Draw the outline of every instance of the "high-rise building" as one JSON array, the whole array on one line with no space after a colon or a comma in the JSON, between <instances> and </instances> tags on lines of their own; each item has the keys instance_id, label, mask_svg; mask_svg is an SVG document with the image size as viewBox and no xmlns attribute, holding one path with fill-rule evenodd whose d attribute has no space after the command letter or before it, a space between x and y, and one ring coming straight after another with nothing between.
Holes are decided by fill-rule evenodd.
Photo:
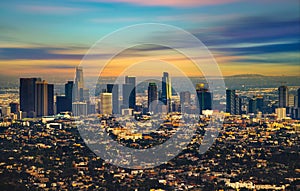
<instances>
[{"instance_id":1,"label":"high-rise building","mask_svg":"<svg viewBox=\"0 0 300 191\"><path fill-rule=\"evenodd\" d=\"M180 92L180 108L181 112L187 113L191 112L188 110L190 110L191 98L191 93L188 91L183 91L185 92Z\"/></svg>"},{"instance_id":2,"label":"high-rise building","mask_svg":"<svg viewBox=\"0 0 300 191\"><path fill-rule=\"evenodd\" d=\"M277 115L277 119L280 120L286 118L286 108L277 108L276 107L275 112Z\"/></svg>"},{"instance_id":3,"label":"high-rise building","mask_svg":"<svg viewBox=\"0 0 300 191\"><path fill-rule=\"evenodd\" d=\"M130 84L134 85L135 88L136 85L136 77L134 76L125 76L125 84Z\"/></svg>"},{"instance_id":4,"label":"high-rise building","mask_svg":"<svg viewBox=\"0 0 300 191\"><path fill-rule=\"evenodd\" d=\"M19 104L17 103L10 103L9 105L11 109L11 112L15 114L19 114L18 113L20 110Z\"/></svg>"},{"instance_id":5,"label":"high-rise building","mask_svg":"<svg viewBox=\"0 0 300 191\"><path fill-rule=\"evenodd\" d=\"M74 100L76 101L83 100L83 94L84 86L83 69L82 67L76 67L76 71L74 92Z\"/></svg>"},{"instance_id":6,"label":"high-rise building","mask_svg":"<svg viewBox=\"0 0 300 191\"><path fill-rule=\"evenodd\" d=\"M82 92L82 96L81 96L80 100L83 101L87 102L90 101L90 94L89 89L85 88L84 88Z\"/></svg>"},{"instance_id":7,"label":"high-rise building","mask_svg":"<svg viewBox=\"0 0 300 191\"><path fill-rule=\"evenodd\" d=\"M288 97L288 107L294 107L295 105L295 96L291 94L289 94Z\"/></svg>"},{"instance_id":8,"label":"high-rise building","mask_svg":"<svg viewBox=\"0 0 300 191\"><path fill-rule=\"evenodd\" d=\"M123 109L130 108L134 109L135 104L135 100L133 95L134 87L133 85L129 84L123 84L122 96L123 98L123 105L122 107Z\"/></svg>"},{"instance_id":9,"label":"high-rise building","mask_svg":"<svg viewBox=\"0 0 300 191\"><path fill-rule=\"evenodd\" d=\"M72 111L73 93L73 88L74 84L73 81L68 81L65 85L65 95L63 96L56 96L56 112L59 113L68 111L70 112Z\"/></svg>"},{"instance_id":10,"label":"high-rise building","mask_svg":"<svg viewBox=\"0 0 300 191\"><path fill-rule=\"evenodd\" d=\"M265 113L265 104L264 97L262 96L256 96L256 106L257 108L256 109L261 112L264 113Z\"/></svg>"},{"instance_id":11,"label":"high-rise building","mask_svg":"<svg viewBox=\"0 0 300 191\"><path fill-rule=\"evenodd\" d=\"M148 108L150 112L157 112L158 96L157 87L156 83L149 83L148 90Z\"/></svg>"},{"instance_id":12,"label":"high-rise building","mask_svg":"<svg viewBox=\"0 0 300 191\"><path fill-rule=\"evenodd\" d=\"M136 104L136 77L132 76L126 76L125 79L125 84L123 84L123 107L126 108L130 108L134 109Z\"/></svg>"},{"instance_id":13,"label":"high-rise building","mask_svg":"<svg viewBox=\"0 0 300 191\"><path fill-rule=\"evenodd\" d=\"M20 78L20 88L19 92L20 96L20 110L28 117L35 117L35 90L36 82L42 80L39 78Z\"/></svg>"},{"instance_id":14,"label":"high-rise building","mask_svg":"<svg viewBox=\"0 0 300 191\"><path fill-rule=\"evenodd\" d=\"M199 111L202 115L202 111L205 110L211 110L212 108L212 95L207 88L206 89L204 84L197 84L196 87L197 99L196 104L198 100L198 105Z\"/></svg>"},{"instance_id":15,"label":"high-rise building","mask_svg":"<svg viewBox=\"0 0 300 191\"><path fill-rule=\"evenodd\" d=\"M36 81L35 94L35 110L37 117L44 116L48 115L48 83L45 81L38 81L37 83Z\"/></svg>"},{"instance_id":16,"label":"high-rise building","mask_svg":"<svg viewBox=\"0 0 300 191\"><path fill-rule=\"evenodd\" d=\"M191 93L188 91L183 91L185 92L180 92L180 103L182 106L185 105L190 105L191 101Z\"/></svg>"},{"instance_id":17,"label":"high-rise building","mask_svg":"<svg viewBox=\"0 0 300 191\"><path fill-rule=\"evenodd\" d=\"M107 93L112 93L112 98L113 110L113 114L118 114L120 113L119 104L119 88L118 84L107 84Z\"/></svg>"},{"instance_id":18,"label":"high-rise building","mask_svg":"<svg viewBox=\"0 0 300 191\"><path fill-rule=\"evenodd\" d=\"M257 102L256 98L252 98L249 100L248 109L248 113L257 113Z\"/></svg>"},{"instance_id":19,"label":"high-rise building","mask_svg":"<svg viewBox=\"0 0 300 191\"><path fill-rule=\"evenodd\" d=\"M226 112L227 112L233 115L240 115L242 112L242 99L237 95L235 90L226 90Z\"/></svg>"},{"instance_id":20,"label":"high-rise building","mask_svg":"<svg viewBox=\"0 0 300 191\"><path fill-rule=\"evenodd\" d=\"M100 96L101 103L101 107L100 110L101 114L108 114L106 115L112 114L112 93L101 93Z\"/></svg>"},{"instance_id":21,"label":"high-rise building","mask_svg":"<svg viewBox=\"0 0 300 191\"><path fill-rule=\"evenodd\" d=\"M236 102L236 97L235 90L226 90L226 112L231 113L229 114L235 115L236 113L236 104L235 100Z\"/></svg>"},{"instance_id":22,"label":"high-rise building","mask_svg":"<svg viewBox=\"0 0 300 191\"><path fill-rule=\"evenodd\" d=\"M162 87L161 100L163 103L163 104L167 106L169 113L171 110L171 102L172 90L171 81L168 73L167 72L163 72L162 83Z\"/></svg>"},{"instance_id":23,"label":"high-rise building","mask_svg":"<svg viewBox=\"0 0 300 191\"><path fill-rule=\"evenodd\" d=\"M300 87L297 91L297 107L300 108Z\"/></svg>"},{"instance_id":24,"label":"high-rise building","mask_svg":"<svg viewBox=\"0 0 300 191\"><path fill-rule=\"evenodd\" d=\"M87 103L83 102L73 102L72 105L72 111L74 116L86 116L87 114Z\"/></svg>"},{"instance_id":25,"label":"high-rise building","mask_svg":"<svg viewBox=\"0 0 300 191\"><path fill-rule=\"evenodd\" d=\"M172 112L181 112L181 105L179 100L177 101L178 100L172 102Z\"/></svg>"},{"instance_id":26,"label":"high-rise building","mask_svg":"<svg viewBox=\"0 0 300 191\"><path fill-rule=\"evenodd\" d=\"M88 112L87 110L88 115L93 114L95 114L96 110L96 104L91 102L92 101L88 101L87 104L87 108Z\"/></svg>"},{"instance_id":27,"label":"high-rise building","mask_svg":"<svg viewBox=\"0 0 300 191\"><path fill-rule=\"evenodd\" d=\"M73 111L71 110L67 110L67 100L66 96L56 96L56 113L59 113L69 111Z\"/></svg>"},{"instance_id":28,"label":"high-rise building","mask_svg":"<svg viewBox=\"0 0 300 191\"><path fill-rule=\"evenodd\" d=\"M64 110L67 111L72 111L72 103L74 99L73 96L73 90L74 82L72 81L68 81L65 85L65 91L66 103L65 107L66 106Z\"/></svg>"},{"instance_id":29,"label":"high-rise building","mask_svg":"<svg viewBox=\"0 0 300 191\"><path fill-rule=\"evenodd\" d=\"M242 114L242 99L237 95L235 95L235 109L234 113L235 111L235 115L239 115Z\"/></svg>"},{"instance_id":30,"label":"high-rise building","mask_svg":"<svg viewBox=\"0 0 300 191\"><path fill-rule=\"evenodd\" d=\"M283 108L288 107L288 87L286 86L281 86L278 88L279 98L279 108Z\"/></svg>"},{"instance_id":31,"label":"high-rise building","mask_svg":"<svg viewBox=\"0 0 300 191\"><path fill-rule=\"evenodd\" d=\"M48 104L48 114L46 115L54 115L54 85L52 84L48 84L48 89L47 91L48 95L47 97L48 101L47 106Z\"/></svg>"}]
</instances>

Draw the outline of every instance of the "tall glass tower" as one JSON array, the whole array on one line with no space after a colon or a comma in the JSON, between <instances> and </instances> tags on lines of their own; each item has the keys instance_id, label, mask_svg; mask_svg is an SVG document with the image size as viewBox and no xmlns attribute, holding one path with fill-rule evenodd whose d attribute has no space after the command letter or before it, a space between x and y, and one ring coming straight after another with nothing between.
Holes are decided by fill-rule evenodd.
<instances>
[{"instance_id":1,"label":"tall glass tower","mask_svg":"<svg viewBox=\"0 0 300 191\"><path fill-rule=\"evenodd\" d=\"M168 109L167 109L169 112L172 111L171 104L172 89L171 85L171 81L168 73L167 72L163 72L162 83L162 88L161 101L162 101L164 105L166 105Z\"/></svg>"},{"instance_id":2,"label":"tall glass tower","mask_svg":"<svg viewBox=\"0 0 300 191\"><path fill-rule=\"evenodd\" d=\"M148 108L150 112L156 112L156 109L158 101L158 96L157 87L156 83L149 83L148 90Z\"/></svg>"},{"instance_id":3,"label":"tall glass tower","mask_svg":"<svg viewBox=\"0 0 300 191\"><path fill-rule=\"evenodd\" d=\"M281 86L278 88L279 98L279 108L283 108L288 107L288 87L286 86Z\"/></svg>"},{"instance_id":4,"label":"tall glass tower","mask_svg":"<svg viewBox=\"0 0 300 191\"><path fill-rule=\"evenodd\" d=\"M81 100L83 99L84 83L83 72L83 68L81 67L76 67L75 85L74 92L74 100L77 101Z\"/></svg>"}]
</instances>

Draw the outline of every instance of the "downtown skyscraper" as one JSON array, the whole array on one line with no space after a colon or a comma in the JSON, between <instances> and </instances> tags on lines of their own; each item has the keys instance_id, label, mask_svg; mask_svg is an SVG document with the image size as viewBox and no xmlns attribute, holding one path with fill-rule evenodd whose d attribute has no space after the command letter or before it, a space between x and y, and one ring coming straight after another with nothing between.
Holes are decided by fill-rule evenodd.
<instances>
[{"instance_id":1,"label":"downtown skyscraper","mask_svg":"<svg viewBox=\"0 0 300 191\"><path fill-rule=\"evenodd\" d=\"M279 99L279 103L278 107L280 108L284 108L288 107L288 87L286 86L280 86L278 89Z\"/></svg>"},{"instance_id":2,"label":"downtown skyscraper","mask_svg":"<svg viewBox=\"0 0 300 191\"><path fill-rule=\"evenodd\" d=\"M226 112L227 112L233 115L237 115L241 114L241 98L239 98L238 94L237 96L235 90L226 90Z\"/></svg>"},{"instance_id":3,"label":"downtown skyscraper","mask_svg":"<svg viewBox=\"0 0 300 191\"><path fill-rule=\"evenodd\" d=\"M198 101L198 108L201 115L202 113L202 111L205 110L211 110L212 108L212 95L207 88L206 89L204 84L197 84L196 87L196 95L197 93L196 99L197 97L196 104Z\"/></svg>"},{"instance_id":4,"label":"downtown skyscraper","mask_svg":"<svg viewBox=\"0 0 300 191\"><path fill-rule=\"evenodd\" d=\"M158 96L157 86L156 83L149 83L148 90L148 108L149 112L157 112Z\"/></svg>"},{"instance_id":5,"label":"downtown skyscraper","mask_svg":"<svg viewBox=\"0 0 300 191\"><path fill-rule=\"evenodd\" d=\"M118 84L107 84L107 93L112 93L112 101L113 107L112 111L113 109L113 114L118 114L120 113L119 102L119 88Z\"/></svg>"},{"instance_id":6,"label":"downtown skyscraper","mask_svg":"<svg viewBox=\"0 0 300 191\"><path fill-rule=\"evenodd\" d=\"M56 96L56 111L57 113L69 111L70 113L72 110L73 94L73 90L74 82L72 81L68 81L65 85L65 95L63 96Z\"/></svg>"},{"instance_id":7,"label":"downtown skyscraper","mask_svg":"<svg viewBox=\"0 0 300 191\"><path fill-rule=\"evenodd\" d=\"M170 112L172 111L171 104L172 89L171 82L169 75L169 73L165 72L163 72L162 83L162 87L161 100L166 107L167 105L167 111Z\"/></svg>"},{"instance_id":8,"label":"downtown skyscraper","mask_svg":"<svg viewBox=\"0 0 300 191\"><path fill-rule=\"evenodd\" d=\"M35 92L35 110L37 117L45 116L54 114L54 86L53 84L49 84L45 81L38 81L37 83L36 81Z\"/></svg>"},{"instance_id":9,"label":"downtown skyscraper","mask_svg":"<svg viewBox=\"0 0 300 191\"><path fill-rule=\"evenodd\" d=\"M136 77L134 76L126 76L125 79L125 84L123 84L123 108L130 108L134 109L136 104Z\"/></svg>"},{"instance_id":10,"label":"downtown skyscraper","mask_svg":"<svg viewBox=\"0 0 300 191\"><path fill-rule=\"evenodd\" d=\"M53 115L54 113L54 86L53 84L49 84L45 81L43 81L39 78L21 78L20 81L20 109L23 113L23 115L31 118L35 117L39 117L49 115Z\"/></svg>"},{"instance_id":11,"label":"downtown skyscraper","mask_svg":"<svg viewBox=\"0 0 300 191\"><path fill-rule=\"evenodd\" d=\"M75 82L73 92L74 90L74 100L77 101L82 101L83 99L84 85L83 68L78 66L77 68L76 66L76 71Z\"/></svg>"},{"instance_id":12,"label":"downtown skyscraper","mask_svg":"<svg viewBox=\"0 0 300 191\"><path fill-rule=\"evenodd\" d=\"M26 117L34 117L36 116L35 109L35 96L36 98L35 92L36 82L42 80L39 78L20 78L20 87L19 91L20 97L20 109L23 113L23 114L28 116Z\"/></svg>"},{"instance_id":13,"label":"downtown skyscraper","mask_svg":"<svg viewBox=\"0 0 300 191\"><path fill-rule=\"evenodd\" d=\"M112 114L113 110L113 106L112 93L102 93L100 94L101 104L100 113L103 114L109 115Z\"/></svg>"}]
</instances>

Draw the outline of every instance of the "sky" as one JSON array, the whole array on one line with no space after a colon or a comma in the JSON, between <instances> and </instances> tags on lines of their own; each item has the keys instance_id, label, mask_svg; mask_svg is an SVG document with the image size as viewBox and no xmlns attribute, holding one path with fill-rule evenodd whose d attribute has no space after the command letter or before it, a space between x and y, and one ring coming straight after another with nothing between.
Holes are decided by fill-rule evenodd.
<instances>
[{"instance_id":1,"label":"sky","mask_svg":"<svg viewBox=\"0 0 300 191\"><path fill-rule=\"evenodd\" d=\"M71 78L74 74L74 67L79 65L83 57L94 43L105 36L121 28L136 24L147 23L159 23L171 25L181 28L195 35L209 49L216 60L223 75L227 76L243 74L260 74L270 76L300 76L300 0L294 0L165 0L54 0L48 1L26 0L2 0L0 6L0 76L46 76ZM194 76L192 67L187 67L187 62L164 49L155 48L150 50L157 55L167 54L178 65L183 66L189 74ZM117 61L121 64L127 65L133 60L135 55L128 55ZM119 68L115 65L108 69L108 75L116 75ZM142 49L133 49L138 53L149 51Z\"/></svg>"}]
</instances>

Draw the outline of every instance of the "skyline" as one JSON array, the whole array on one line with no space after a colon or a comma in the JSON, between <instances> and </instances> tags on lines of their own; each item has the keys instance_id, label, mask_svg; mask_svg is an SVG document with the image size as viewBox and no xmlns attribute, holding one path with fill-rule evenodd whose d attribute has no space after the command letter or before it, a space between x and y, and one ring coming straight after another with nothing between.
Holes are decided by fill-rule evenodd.
<instances>
[{"instance_id":1,"label":"skyline","mask_svg":"<svg viewBox=\"0 0 300 191\"><path fill-rule=\"evenodd\" d=\"M60 1L42 2L30 1L26 3L19 1L1 2L0 14L2 19L0 21L0 58L1 76L31 76L52 74L53 78L62 75L72 78L75 73L74 67L78 66L84 55L96 41L120 28L141 23L160 23L172 25L183 29L193 34L206 45L215 58L224 76L244 74L260 74L270 76L300 76L299 68L300 58L299 54L300 46L300 10L299 1L293 0L287 2L282 0L272 1L267 0L259 1L232 0L208 2L191 0L185 1L157 1L115 0L111 1L103 0L78 1L72 0ZM187 64L169 50L155 47L149 51L140 47L130 51L126 51L118 61L122 62L121 68L131 64L132 60L138 60L139 56L131 53L146 55L153 53L158 56L163 55L168 55L172 63L185 67ZM192 68L184 68L188 71L192 71ZM99 57L105 59L105 54Z\"/></svg>"}]
</instances>

